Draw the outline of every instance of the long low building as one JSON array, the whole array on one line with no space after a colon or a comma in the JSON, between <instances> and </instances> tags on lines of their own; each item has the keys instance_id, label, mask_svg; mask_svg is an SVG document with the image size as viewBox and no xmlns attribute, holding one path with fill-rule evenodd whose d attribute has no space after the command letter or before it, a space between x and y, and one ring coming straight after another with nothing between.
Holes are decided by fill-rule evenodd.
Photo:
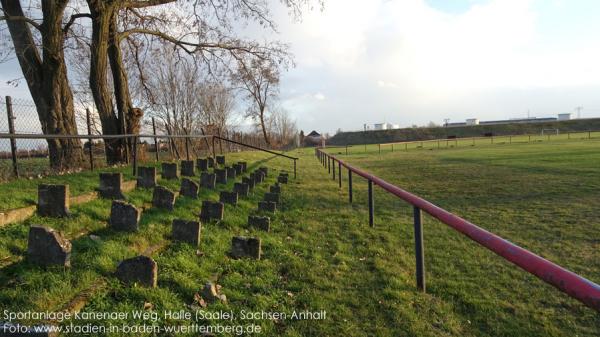
<instances>
[{"instance_id":1,"label":"long low building","mask_svg":"<svg viewBox=\"0 0 600 337\"><path fill-rule=\"evenodd\" d=\"M533 117L531 118L511 119L505 120L480 121L474 118L473 119L469 119L465 122L459 122L447 123L443 125L446 127L460 127L464 126L485 125L509 124L516 123L538 123L558 121L559 119L555 117L547 117L539 118ZM567 118L563 120L568 120Z\"/></svg>"},{"instance_id":2,"label":"long low building","mask_svg":"<svg viewBox=\"0 0 600 337\"><path fill-rule=\"evenodd\" d=\"M558 119L554 117L541 118L537 118L533 117L535 118L512 119L508 120L486 121L480 121L479 124L482 125L505 124L514 123L529 123L548 122L557 121Z\"/></svg>"}]
</instances>

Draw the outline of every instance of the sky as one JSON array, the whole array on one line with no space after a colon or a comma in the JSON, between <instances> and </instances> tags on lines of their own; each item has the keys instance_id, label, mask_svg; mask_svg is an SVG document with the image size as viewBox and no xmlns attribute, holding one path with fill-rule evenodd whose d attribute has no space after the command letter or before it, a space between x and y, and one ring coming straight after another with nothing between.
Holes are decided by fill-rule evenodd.
<instances>
[{"instance_id":1,"label":"sky","mask_svg":"<svg viewBox=\"0 0 600 337\"><path fill-rule=\"evenodd\" d=\"M282 105L293 115L302 130L334 133L338 128L345 131L362 129L364 124L387 122L403 126L424 125L431 121L441 125L447 117L452 122L459 122L471 117L483 120L555 116L559 113L575 112L575 107L583 106L582 117L600 116L600 1L569 0L326 0L324 11L306 12L301 23L293 23L288 19L280 20L280 38L291 43L297 66L283 76L281 88Z\"/></svg>"},{"instance_id":2,"label":"sky","mask_svg":"<svg viewBox=\"0 0 600 337\"><path fill-rule=\"evenodd\" d=\"M574 112L576 107L583 106L582 117L600 116L600 1L594 0L325 0L324 10L305 11L300 22L291 19L284 8L276 6L273 15L279 26L277 39L290 43L297 67L283 74L280 90L280 105L286 109L305 133L315 130L332 134L339 129L346 131L361 130L364 124L387 122L403 126L424 125L432 121L441 125L447 117L452 122L459 122L471 117L483 120L555 116L559 113ZM14 62L0 65L0 94L23 98L29 97L25 83L16 88L7 85L5 81L21 76L18 64ZM272 35L248 29L249 37L271 38Z\"/></svg>"}]
</instances>

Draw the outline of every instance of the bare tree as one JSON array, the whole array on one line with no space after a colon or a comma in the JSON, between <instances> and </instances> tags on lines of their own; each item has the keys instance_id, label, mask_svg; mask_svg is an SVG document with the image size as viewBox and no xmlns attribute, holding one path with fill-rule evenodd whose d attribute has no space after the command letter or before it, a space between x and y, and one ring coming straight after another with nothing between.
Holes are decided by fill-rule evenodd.
<instances>
[{"instance_id":1,"label":"bare tree","mask_svg":"<svg viewBox=\"0 0 600 337\"><path fill-rule=\"evenodd\" d=\"M202 124L206 124L206 118L202 111L202 102L201 97L203 88L200 80L201 70L194 61L187 58L179 58L173 49L165 47L160 55L155 55L152 62L147 63L146 70L155 75L145 80L144 87L137 87L135 91L140 91L145 94L143 102L145 110L149 111L149 115L157 118L164 129L170 134L184 134L198 130Z\"/></svg>"},{"instance_id":2,"label":"bare tree","mask_svg":"<svg viewBox=\"0 0 600 337\"><path fill-rule=\"evenodd\" d=\"M59 0L51 1L45 0L28 5L34 9L26 13L23 9L20 0L1 0L0 19L7 25L12 43L12 47L21 68L37 110L43 134L77 135L77 129L74 110L73 96L69 83L64 53L64 32L63 20L68 0ZM60 170L80 166L83 160L81 142L76 139L48 139L49 157L51 166L55 169ZM33 13L41 16L41 20L35 19Z\"/></svg>"},{"instance_id":3,"label":"bare tree","mask_svg":"<svg viewBox=\"0 0 600 337\"><path fill-rule=\"evenodd\" d=\"M233 81L240 84L240 88L245 94L247 100L251 103L246 112L246 117L251 118L255 123L257 127L261 129L264 139L267 145L271 145L271 140L269 135L267 122L269 121L268 114L268 107L271 101L275 99L278 93L279 77L280 73L277 64L268 60L254 59L249 62L239 62L238 71L233 74Z\"/></svg>"},{"instance_id":4,"label":"bare tree","mask_svg":"<svg viewBox=\"0 0 600 337\"><path fill-rule=\"evenodd\" d=\"M208 125L212 125L219 130L224 131L228 129L228 123L233 111L234 105L234 97L233 90L224 86L223 84L217 83L205 83L201 95L201 101L202 111L205 117L205 120Z\"/></svg>"},{"instance_id":5,"label":"bare tree","mask_svg":"<svg viewBox=\"0 0 600 337\"><path fill-rule=\"evenodd\" d=\"M284 62L287 57L287 46L276 42L261 44L254 41L247 41L237 38L232 22L254 20L275 30L275 26L270 17L268 2L263 0L176 1L172 0L133 1L117 0L87 0L92 19L92 30L90 83L102 122L104 133L113 133L119 131L125 133L135 133L139 130L142 110L133 106L129 85L131 70L135 71L136 80L146 90L150 90L146 84L150 76L145 65L148 55L163 48L164 43L170 44L179 51L188 54L199 62L209 65L207 69L212 74L215 67L228 65L233 60L266 59ZM112 73L116 111L109 103L110 94L107 89L105 74L107 59ZM114 144L106 150L113 159L108 161L122 161L124 144ZM302 6L307 4L307 0L282 0L297 15ZM131 60L128 65L125 59Z\"/></svg>"},{"instance_id":6,"label":"bare tree","mask_svg":"<svg viewBox=\"0 0 600 337\"><path fill-rule=\"evenodd\" d=\"M285 147L290 145L295 144L298 136L298 132L296 122L290 118L288 111L280 106L275 107L277 108L271 109L270 122L270 127L272 138L275 138L276 144L280 147Z\"/></svg>"}]
</instances>

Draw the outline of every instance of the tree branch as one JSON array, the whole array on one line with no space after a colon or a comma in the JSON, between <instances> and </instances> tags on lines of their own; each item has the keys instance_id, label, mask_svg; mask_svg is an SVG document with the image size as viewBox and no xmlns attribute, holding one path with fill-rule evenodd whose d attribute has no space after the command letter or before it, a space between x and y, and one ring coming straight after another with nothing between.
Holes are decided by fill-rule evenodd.
<instances>
[{"instance_id":1,"label":"tree branch","mask_svg":"<svg viewBox=\"0 0 600 337\"><path fill-rule=\"evenodd\" d=\"M66 34L75 21L77 19L86 17L91 19L92 17L90 13L79 13L77 14L71 15L70 19L64 27L63 29L63 33Z\"/></svg>"},{"instance_id":2,"label":"tree branch","mask_svg":"<svg viewBox=\"0 0 600 337\"><path fill-rule=\"evenodd\" d=\"M261 52L250 47L223 43L198 43L183 41L182 39L173 37L163 32L140 28L126 30L120 34L120 39L126 38L133 34L143 34L156 36L181 48L189 54L192 54L203 49L221 49L231 51L240 51L255 55L260 57Z\"/></svg>"},{"instance_id":3,"label":"tree branch","mask_svg":"<svg viewBox=\"0 0 600 337\"><path fill-rule=\"evenodd\" d=\"M125 1L121 4L121 8L142 8L155 6L169 3L176 2L176 0L148 0L144 1L140 0L138 1Z\"/></svg>"},{"instance_id":4,"label":"tree branch","mask_svg":"<svg viewBox=\"0 0 600 337\"><path fill-rule=\"evenodd\" d=\"M6 15L4 16L0 16L0 21L23 21L28 23L34 27L39 30L41 30L41 25L32 19L24 16L12 16Z\"/></svg>"}]
</instances>

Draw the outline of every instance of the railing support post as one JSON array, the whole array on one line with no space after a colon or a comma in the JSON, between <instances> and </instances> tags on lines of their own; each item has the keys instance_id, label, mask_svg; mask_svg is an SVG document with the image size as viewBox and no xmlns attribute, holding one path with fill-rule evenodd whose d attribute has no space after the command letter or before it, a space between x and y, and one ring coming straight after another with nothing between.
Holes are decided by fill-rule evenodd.
<instances>
[{"instance_id":1,"label":"railing support post","mask_svg":"<svg viewBox=\"0 0 600 337\"><path fill-rule=\"evenodd\" d=\"M212 149L213 159L214 157L216 161L216 153L215 142L215 138L213 135L212 140Z\"/></svg>"},{"instance_id":2,"label":"railing support post","mask_svg":"<svg viewBox=\"0 0 600 337\"><path fill-rule=\"evenodd\" d=\"M187 138L188 134L187 130L184 127L185 136L186 134L185 142L186 160L188 161L190 160L189 145L189 139Z\"/></svg>"},{"instance_id":3,"label":"railing support post","mask_svg":"<svg viewBox=\"0 0 600 337\"><path fill-rule=\"evenodd\" d=\"M415 245L416 267L416 281L418 290L424 292L426 291L425 280L424 249L423 241L422 220L422 213L420 208L414 206L413 210L414 218L414 229Z\"/></svg>"},{"instance_id":4,"label":"railing support post","mask_svg":"<svg viewBox=\"0 0 600 337\"><path fill-rule=\"evenodd\" d=\"M336 176L335 160L332 159L332 180L335 180Z\"/></svg>"},{"instance_id":5,"label":"railing support post","mask_svg":"<svg viewBox=\"0 0 600 337\"><path fill-rule=\"evenodd\" d=\"M339 188L343 187L342 186L342 170L341 163L338 162L338 176Z\"/></svg>"},{"instance_id":6,"label":"railing support post","mask_svg":"<svg viewBox=\"0 0 600 337\"><path fill-rule=\"evenodd\" d=\"M330 175L331 171L331 159L328 155L327 158L327 164L328 172Z\"/></svg>"},{"instance_id":7,"label":"railing support post","mask_svg":"<svg viewBox=\"0 0 600 337\"><path fill-rule=\"evenodd\" d=\"M352 181L352 172L349 168L348 170L348 187L349 199L349 203L351 203L353 202L353 198Z\"/></svg>"},{"instance_id":8,"label":"railing support post","mask_svg":"<svg viewBox=\"0 0 600 337\"><path fill-rule=\"evenodd\" d=\"M374 228L374 208L373 187L373 182L369 178L368 183L368 198L369 218L369 225Z\"/></svg>"}]
</instances>

